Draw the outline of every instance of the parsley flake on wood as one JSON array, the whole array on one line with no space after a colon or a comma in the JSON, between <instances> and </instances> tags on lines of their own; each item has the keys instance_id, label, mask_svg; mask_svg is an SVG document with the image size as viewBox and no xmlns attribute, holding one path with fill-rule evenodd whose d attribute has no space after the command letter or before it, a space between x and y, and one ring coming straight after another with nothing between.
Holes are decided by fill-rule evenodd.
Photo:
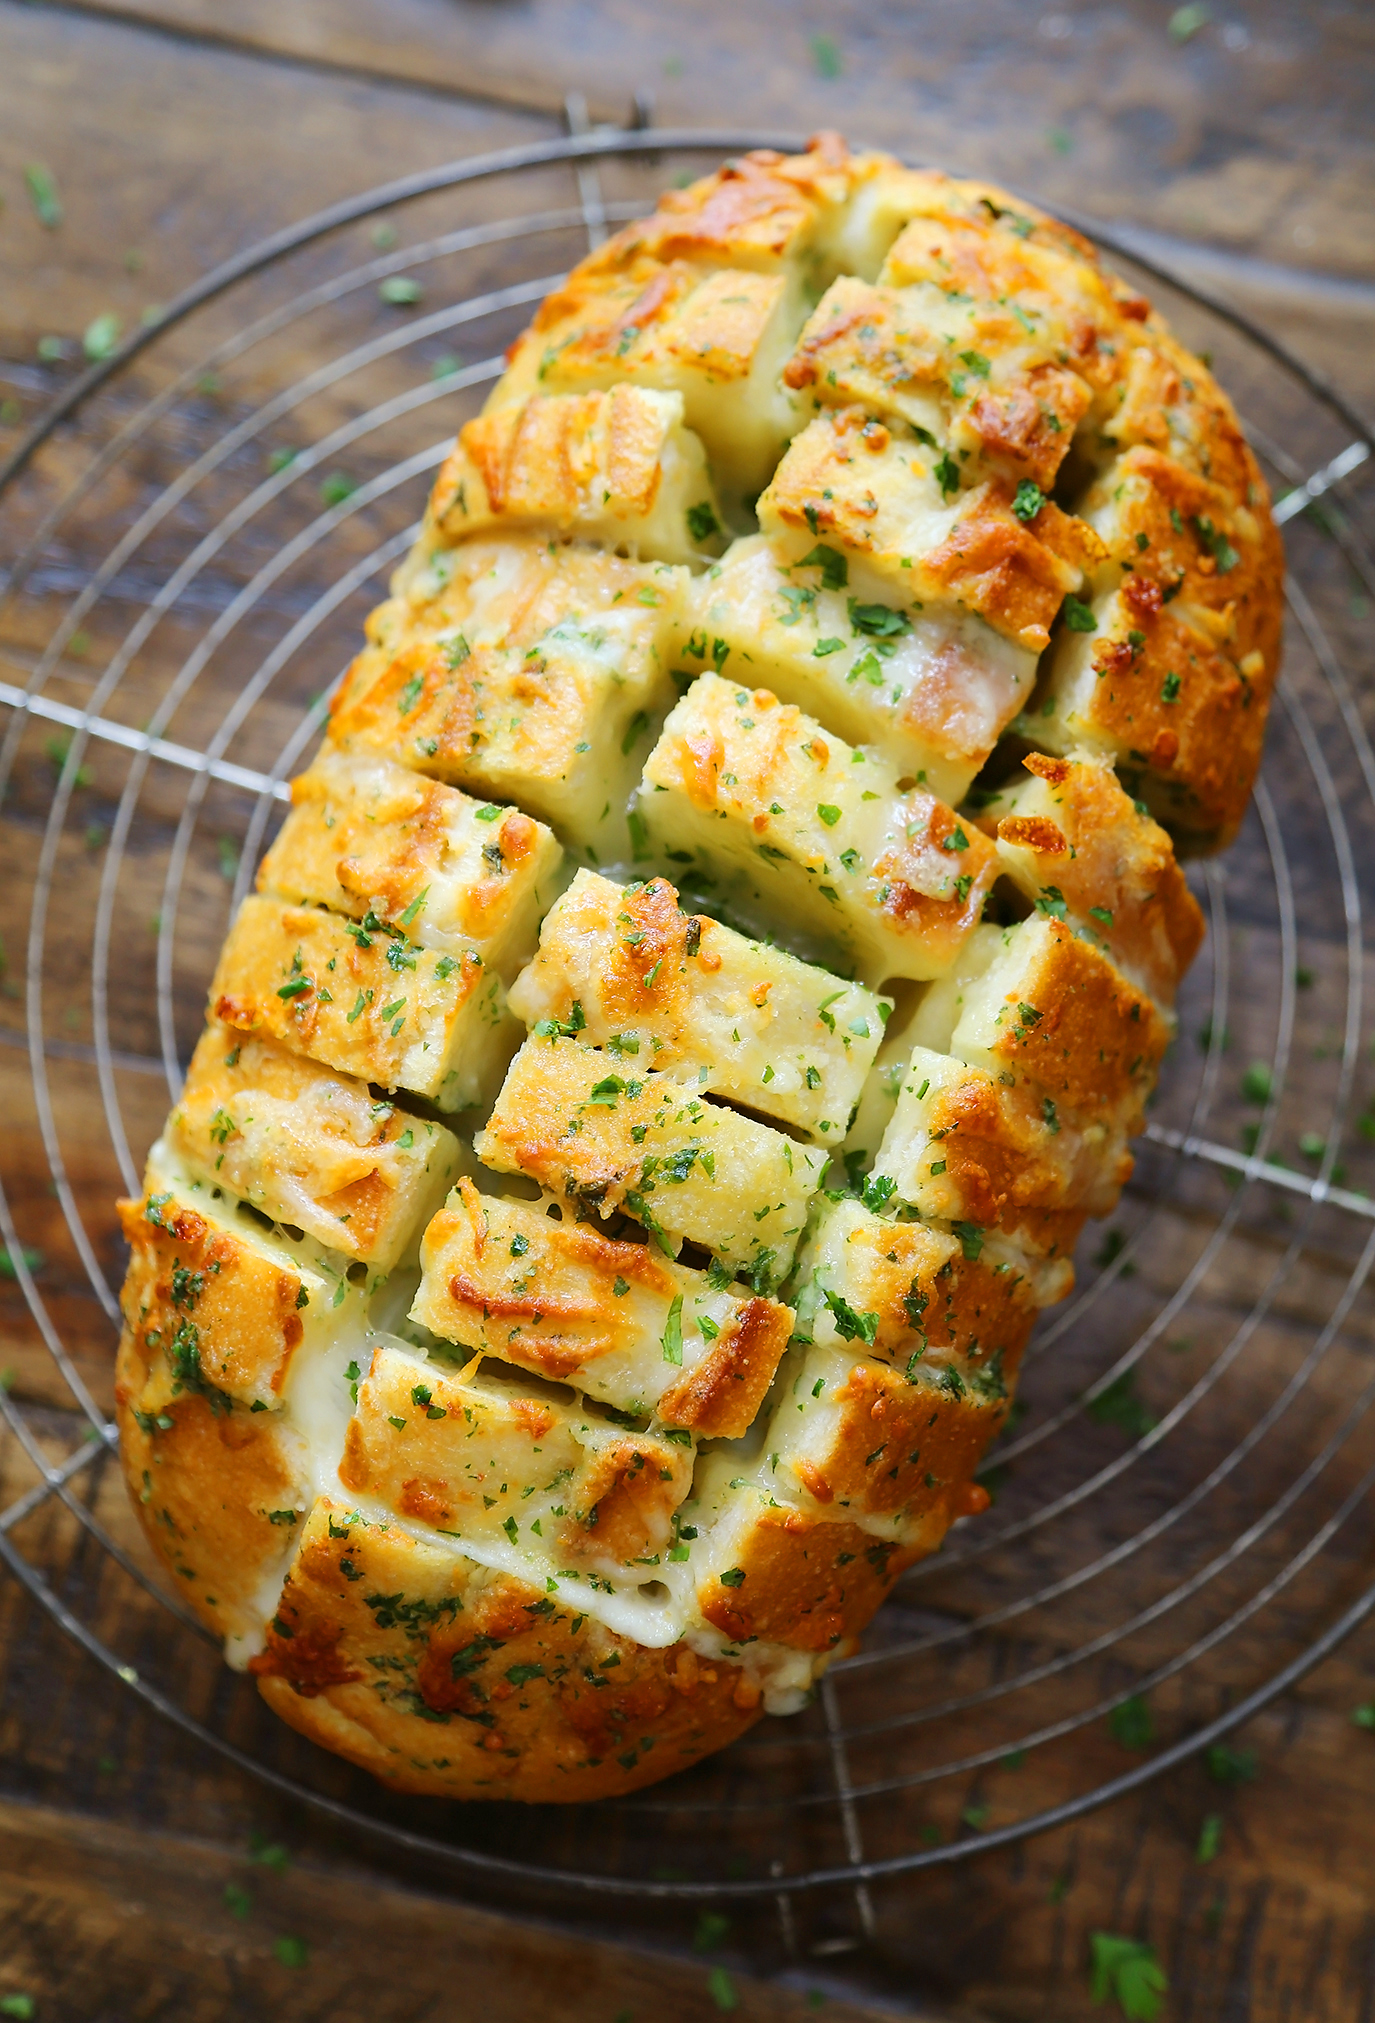
<instances>
[{"instance_id":1,"label":"parsley flake on wood","mask_svg":"<svg viewBox=\"0 0 1375 2023\"><path fill-rule=\"evenodd\" d=\"M1153 2023L1160 2013L1163 1998L1169 1989L1169 1981L1152 1948L1144 1942L1096 1930L1090 1936L1093 2001L1101 2003L1112 1997L1130 2023Z\"/></svg>"},{"instance_id":2,"label":"parsley flake on wood","mask_svg":"<svg viewBox=\"0 0 1375 2023\"><path fill-rule=\"evenodd\" d=\"M64 214L56 180L48 169L40 163L32 162L25 166L24 179L33 209L40 222L46 229L55 230L62 224Z\"/></svg>"}]
</instances>

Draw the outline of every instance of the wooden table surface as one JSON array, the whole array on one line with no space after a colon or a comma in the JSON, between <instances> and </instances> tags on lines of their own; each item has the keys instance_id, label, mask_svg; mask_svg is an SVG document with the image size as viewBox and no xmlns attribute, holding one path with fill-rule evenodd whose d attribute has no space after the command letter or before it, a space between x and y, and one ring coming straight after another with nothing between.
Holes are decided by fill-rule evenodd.
<instances>
[{"instance_id":1,"label":"wooden table surface","mask_svg":"<svg viewBox=\"0 0 1375 2023\"><path fill-rule=\"evenodd\" d=\"M1258 315L1375 413L1375 174L1375 12L1359 4L1216 4L1183 24L1155 0L970 0L960 8L832 0L677 0L327 0L74 0L45 6L0 0L0 450L74 369L40 361L40 339L77 336L105 312L127 324L226 256L329 201L442 160L559 132L568 93L584 94L592 119L625 120L634 93L653 95L656 123L810 130L822 124L997 179L1132 228L1141 244ZM1194 1764L1056 1834L873 1891L874 1935L852 1953L812 1951L805 1903L790 1946L766 1917L738 1915L723 1927L679 1911L558 1921L558 1905L504 1907L320 1825L148 1715L66 1642L18 1587L3 1584L0 1670L0 2012L52 2023L222 2019L568 2018L570 2023L683 2023L734 2008L741 2018L910 2016L1071 2023L1092 2017L1088 1935L1103 1930L1149 1937L1173 1982L1164 2017L1213 2023L1366 2023L1375 2013L1375 1737L1351 1726L1351 1709L1370 1698L1375 1631L1368 1627L1233 1741L1257 1754L1255 1780L1223 1791ZM19 1396L51 1406L56 1444L66 1419L40 1343L12 1289L3 1295L1 1355ZM107 1396L110 1342L72 1294L69 1309L96 1395ZM38 161L57 179L62 222L44 224L25 190L25 167ZM0 1052L0 1116L24 1117L22 1059ZM1223 1851L1204 1871L1194 1859L1202 1816L1224 1817ZM9 1449L0 1453L4 1499L31 1479ZM122 1494L110 1479L98 1496L115 1527ZM51 1553L78 1551L50 1511ZM21 784L14 836L33 824ZM1123 1767L1105 1740L1100 1776Z\"/></svg>"}]
</instances>

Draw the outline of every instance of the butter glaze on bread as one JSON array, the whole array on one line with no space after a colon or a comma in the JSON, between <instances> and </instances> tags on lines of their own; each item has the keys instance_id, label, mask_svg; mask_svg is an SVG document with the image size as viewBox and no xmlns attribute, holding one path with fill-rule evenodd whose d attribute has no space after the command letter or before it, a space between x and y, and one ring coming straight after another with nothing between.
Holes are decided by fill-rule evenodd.
<instances>
[{"instance_id":1,"label":"butter glaze on bread","mask_svg":"<svg viewBox=\"0 0 1375 2023\"><path fill-rule=\"evenodd\" d=\"M647 1785L802 1703L907 1568L988 1503L975 1474L1006 1416L1037 1312L1070 1291L1078 1232L1115 1205L1204 922L1175 856L1227 843L1250 796L1278 661L1282 557L1263 482L1225 394L1080 236L991 187L906 168L822 134L797 158L758 151L687 187L595 251L543 304L437 478L423 528L335 701L329 733L226 941L187 1085L123 1222L131 1246L116 1394L130 1493L171 1579L287 1723L400 1791L578 1802Z\"/></svg>"}]
</instances>

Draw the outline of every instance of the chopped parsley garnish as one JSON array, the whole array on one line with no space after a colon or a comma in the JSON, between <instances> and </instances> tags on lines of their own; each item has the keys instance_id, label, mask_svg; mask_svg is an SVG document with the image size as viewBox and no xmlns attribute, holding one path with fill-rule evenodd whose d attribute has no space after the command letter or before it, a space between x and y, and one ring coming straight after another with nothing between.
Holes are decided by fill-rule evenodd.
<instances>
[{"instance_id":1,"label":"chopped parsley garnish","mask_svg":"<svg viewBox=\"0 0 1375 2023\"><path fill-rule=\"evenodd\" d=\"M910 632L911 622L906 613L895 610L882 603L863 604L851 597L847 604L850 625L855 633L881 639L895 638Z\"/></svg>"},{"instance_id":2,"label":"chopped parsley garnish","mask_svg":"<svg viewBox=\"0 0 1375 2023\"><path fill-rule=\"evenodd\" d=\"M1228 573L1238 565L1241 558L1226 536L1216 529L1213 521L1205 516L1194 516L1194 525L1202 544L1214 560L1219 574Z\"/></svg>"},{"instance_id":3,"label":"chopped parsley garnish","mask_svg":"<svg viewBox=\"0 0 1375 2023\"><path fill-rule=\"evenodd\" d=\"M574 1037L584 1029L586 1024L585 1015L579 1000L573 1000L565 1020L544 1019L537 1022L533 1030L537 1036L550 1039Z\"/></svg>"},{"instance_id":4,"label":"chopped parsley garnish","mask_svg":"<svg viewBox=\"0 0 1375 2023\"><path fill-rule=\"evenodd\" d=\"M670 1307L663 1336L661 1337L663 1360L671 1365L680 1366L682 1362L682 1319L683 1295L679 1293L674 1296Z\"/></svg>"},{"instance_id":5,"label":"chopped parsley garnish","mask_svg":"<svg viewBox=\"0 0 1375 2023\"><path fill-rule=\"evenodd\" d=\"M686 520L689 533L694 541L703 542L722 532L718 518L711 504L705 500L688 508L686 512Z\"/></svg>"},{"instance_id":6,"label":"chopped parsley garnish","mask_svg":"<svg viewBox=\"0 0 1375 2023\"><path fill-rule=\"evenodd\" d=\"M793 569L816 567L821 571L822 587L829 591L839 591L848 585L848 561L839 551L819 543L798 562L792 565Z\"/></svg>"},{"instance_id":7,"label":"chopped parsley garnish","mask_svg":"<svg viewBox=\"0 0 1375 2023\"><path fill-rule=\"evenodd\" d=\"M844 1340L862 1339L867 1346L872 1346L876 1338L879 1316L874 1312L859 1313L839 1294L823 1287L823 1295L838 1332Z\"/></svg>"},{"instance_id":8,"label":"chopped parsley garnish","mask_svg":"<svg viewBox=\"0 0 1375 2023\"><path fill-rule=\"evenodd\" d=\"M1029 524L1038 514L1046 502L1046 496L1038 485L1030 479L1025 479L1020 482L1012 504L1012 513L1024 524Z\"/></svg>"}]
</instances>

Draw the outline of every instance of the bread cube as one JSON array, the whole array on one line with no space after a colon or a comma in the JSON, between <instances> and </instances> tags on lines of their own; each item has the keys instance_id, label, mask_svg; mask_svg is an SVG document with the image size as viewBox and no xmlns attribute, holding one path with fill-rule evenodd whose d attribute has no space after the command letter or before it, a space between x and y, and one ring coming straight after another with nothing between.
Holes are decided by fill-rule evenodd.
<instances>
[{"instance_id":1,"label":"bread cube","mask_svg":"<svg viewBox=\"0 0 1375 2023\"><path fill-rule=\"evenodd\" d=\"M556 1196L605 1218L622 1208L645 1224L667 1256L685 1239L704 1246L762 1292L785 1277L827 1156L700 1096L688 1081L631 1064L565 1037L527 1039L511 1066L486 1128L473 1140L479 1159L497 1171L526 1174Z\"/></svg>"},{"instance_id":2,"label":"bread cube","mask_svg":"<svg viewBox=\"0 0 1375 2023\"><path fill-rule=\"evenodd\" d=\"M892 977L931 978L949 967L976 922L996 871L996 854L978 830L921 787L899 795L892 769L822 732L812 719L763 690L749 692L712 674L702 676L673 711L646 766L639 811L665 849L691 849L716 873L731 875L744 890L735 910L783 920L837 952L838 967L856 969L874 985Z\"/></svg>"},{"instance_id":3,"label":"bread cube","mask_svg":"<svg viewBox=\"0 0 1375 2023\"><path fill-rule=\"evenodd\" d=\"M944 1384L943 1369L953 1366L963 1385L992 1402L1011 1389L1036 1313L1071 1290L1074 1276L1067 1261L1046 1265L996 1233L961 1224L959 1233L880 1216L851 1197L824 1206L799 1261L796 1337L839 1349L847 1340L902 1373L922 1363Z\"/></svg>"},{"instance_id":4,"label":"bread cube","mask_svg":"<svg viewBox=\"0 0 1375 2023\"><path fill-rule=\"evenodd\" d=\"M292 782L292 810L259 869L258 890L362 919L369 914L404 928L412 941L453 955L470 946L508 982L536 946L539 920L559 886L563 852L548 828L513 809L484 804L377 755L349 754L326 745L309 771Z\"/></svg>"},{"instance_id":5,"label":"bread cube","mask_svg":"<svg viewBox=\"0 0 1375 2023\"><path fill-rule=\"evenodd\" d=\"M851 156L841 136L826 131L815 136L805 153L787 156L765 148L734 156L719 168L679 189L663 190L652 213L630 223L583 262L577 272L589 277L616 272L636 258L649 256L661 261L682 259L713 268L728 264L744 271L770 273L802 261L838 227L855 179L884 158Z\"/></svg>"},{"instance_id":6,"label":"bread cube","mask_svg":"<svg viewBox=\"0 0 1375 2023\"><path fill-rule=\"evenodd\" d=\"M560 1392L496 1364L459 1374L385 1342L376 1348L359 1387L357 1412L349 1424L339 1476L346 1489L382 1500L401 1517L446 1533L543 1583L554 1572L639 1585L656 1578L671 1539L671 1515L691 1485L693 1450L658 1433L636 1433L601 1418L583 1402L565 1403Z\"/></svg>"},{"instance_id":7,"label":"bread cube","mask_svg":"<svg viewBox=\"0 0 1375 2023\"><path fill-rule=\"evenodd\" d=\"M471 1181L463 1179L450 1204L429 1223L422 1247L423 1279L410 1315L437 1336L499 1357L637 1417L652 1413L665 1426L686 1428L699 1437L741 1437L752 1422L790 1336L791 1310L664 1257L656 1245L611 1240L586 1224L552 1218L539 1204L478 1194Z\"/></svg>"},{"instance_id":8,"label":"bread cube","mask_svg":"<svg viewBox=\"0 0 1375 2023\"><path fill-rule=\"evenodd\" d=\"M1243 507L1242 528L1250 538L1258 531L1249 508L1264 496L1258 464L1241 428L1231 401L1211 373L1198 371L1198 360L1161 325L1139 331L1137 342L1126 349L1107 402L1101 431L1106 444L1122 451L1138 447L1155 452L1219 488L1239 507ZM1276 542L1273 557L1283 566Z\"/></svg>"},{"instance_id":9,"label":"bread cube","mask_svg":"<svg viewBox=\"0 0 1375 2023\"><path fill-rule=\"evenodd\" d=\"M871 1536L900 1540L927 1552L956 1516L986 1507L987 1497L973 1482L973 1474L1005 1416L1009 1396L1000 1371L990 1364L981 1368L977 1387L950 1361L937 1369L917 1360L905 1374L850 1348L813 1343L789 1370L765 1436L759 1475L762 1487L810 1516L847 1520Z\"/></svg>"},{"instance_id":10,"label":"bread cube","mask_svg":"<svg viewBox=\"0 0 1375 2023\"><path fill-rule=\"evenodd\" d=\"M427 638L460 668L470 656L510 648L533 661L544 640L584 632L614 649L614 664L624 683L643 690L650 673L666 665L666 641L675 635L679 610L692 577L685 567L636 560L575 540L557 540L505 531L499 537L469 540L455 547L424 537L391 577L391 596L370 614L365 625L368 647L356 665L364 687L411 639Z\"/></svg>"},{"instance_id":11,"label":"bread cube","mask_svg":"<svg viewBox=\"0 0 1375 2023\"><path fill-rule=\"evenodd\" d=\"M1067 364L1058 333L1048 332L1003 302L989 303L929 278L901 288L844 276L834 281L807 324L783 373L784 385L828 408L860 407L884 421L905 423L920 440L976 459L974 475L996 472L1048 492L1092 396L1087 383Z\"/></svg>"},{"instance_id":12,"label":"bread cube","mask_svg":"<svg viewBox=\"0 0 1375 2023\"><path fill-rule=\"evenodd\" d=\"M801 418L780 377L804 313L800 271L763 273L729 267L703 267L684 259L661 261L641 251L612 273L602 263L584 262L540 307L529 330L518 340L491 406L504 408L522 403L532 395L606 390L621 384L681 394L687 427L702 441L729 511L762 489ZM710 547L713 529L703 512L692 535L697 546Z\"/></svg>"},{"instance_id":13,"label":"bread cube","mask_svg":"<svg viewBox=\"0 0 1375 2023\"><path fill-rule=\"evenodd\" d=\"M298 1227L322 1244L388 1272L414 1244L421 1227L443 1200L458 1173L459 1145L450 1132L373 1097L366 1083L331 1071L267 1038L241 1034L217 1023L209 1025L197 1046L180 1099L167 1122L167 1141L190 1171L276 1221Z\"/></svg>"},{"instance_id":14,"label":"bread cube","mask_svg":"<svg viewBox=\"0 0 1375 2023\"><path fill-rule=\"evenodd\" d=\"M684 395L620 383L605 392L534 394L518 406L492 408L463 427L456 447L436 477L427 524L448 543L506 528L515 532L536 528L632 548L646 559L675 563L690 561L722 526L721 512L700 439L684 423Z\"/></svg>"},{"instance_id":15,"label":"bread cube","mask_svg":"<svg viewBox=\"0 0 1375 2023\"><path fill-rule=\"evenodd\" d=\"M1123 792L1109 762L1085 752L1059 757L1032 752L1022 762L1031 777L1015 780L982 802L981 825L995 836L999 858L1006 872L1038 910L1067 921L1113 958L1122 971L1165 1007L1173 1004L1178 984L1202 943L1205 923L1164 831Z\"/></svg>"},{"instance_id":16,"label":"bread cube","mask_svg":"<svg viewBox=\"0 0 1375 2023\"><path fill-rule=\"evenodd\" d=\"M205 1395L184 1389L175 1397L166 1396L161 1350L150 1346L144 1330L125 1326L116 1364L116 1409L122 1470L151 1545L174 1579L177 1592L215 1636L226 1640L226 1657L238 1662L261 1645L264 1596L276 1594L310 1490L297 1444L285 1433L277 1414L217 1413Z\"/></svg>"},{"instance_id":17,"label":"bread cube","mask_svg":"<svg viewBox=\"0 0 1375 2023\"><path fill-rule=\"evenodd\" d=\"M1269 700L1279 663L1279 613L1267 590L1283 568L1277 531L1226 491L1152 448L1132 447L1098 479L1082 509L1105 545L1106 557L1094 572L1091 598L1056 635L1035 740L1062 754L1080 748L1115 759L1124 787L1180 839L1199 849L1226 843L1240 823L1258 767Z\"/></svg>"},{"instance_id":18,"label":"bread cube","mask_svg":"<svg viewBox=\"0 0 1375 2023\"><path fill-rule=\"evenodd\" d=\"M549 543L513 540L423 551L398 577L399 592L369 620L370 645L354 664L334 704L331 737L342 751L387 756L415 770L499 800L514 800L555 827L580 854L626 856L625 804L660 715L673 701L667 655L686 581L685 572Z\"/></svg>"},{"instance_id":19,"label":"bread cube","mask_svg":"<svg viewBox=\"0 0 1375 2023\"><path fill-rule=\"evenodd\" d=\"M1045 501L1029 526L1013 509L1016 491L1010 480L990 478L969 491L960 491L958 465L924 445L905 423L884 423L852 407L818 416L794 439L756 508L763 533L795 535L800 561L804 543L817 544L858 565L897 605L952 606L975 614L1029 653L1039 654L1049 642L1049 628L1067 593L1078 590L1102 546L1089 528Z\"/></svg>"},{"instance_id":20,"label":"bread cube","mask_svg":"<svg viewBox=\"0 0 1375 2023\"><path fill-rule=\"evenodd\" d=\"M1061 1114L1084 1124L1100 1124L1113 1136L1131 1136L1142 1127L1144 1103L1173 1030L1173 1021L1129 982L1108 958L1054 918L1035 915L1004 935L1004 946L981 978L968 987L950 1048L957 1057L1011 1083L1027 1082Z\"/></svg>"},{"instance_id":21,"label":"bread cube","mask_svg":"<svg viewBox=\"0 0 1375 2023\"><path fill-rule=\"evenodd\" d=\"M897 771L952 803L961 799L1005 726L1029 698L1036 679L1036 655L998 633L979 616L948 607L904 609L892 598L867 601L839 551L800 547L792 537L754 536L734 543L720 564L695 581L684 614L678 657L683 666L726 660L754 686L767 687L851 743L874 747Z\"/></svg>"},{"instance_id":22,"label":"bread cube","mask_svg":"<svg viewBox=\"0 0 1375 2023\"><path fill-rule=\"evenodd\" d=\"M870 1186L889 1181L895 1198L933 1219L1018 1231L1025 1211L1078 1209L1092 1215L1110 1215L1133 1166L1121 1132L1098 1117L1081 1124L1074 1114L1022 1082L1010 1086L983 1070L918 1046L913 1049L897 1107L873 1166Z\"/></svg>"},{"instance_id":23,"label":"bread cube","mask_svg":"<svg viewBox=\"0 0 1375 2023\"><path fill-rule=\"evenodd\" d=\"M236 1030L270 1040L384 1089L406 1088L451 1110L488 1101L518 1036L500 978L471 950L443 956L409 941L400 928L366 927L311 907L298 907L253 895L244 901L221 952L210 996L211 1016Z\"/></svg>"},{"instance_id":24,"label":"bread cube","mask_svg":"<svg viewBox=\"0 0 1375 2023\"><path fill-rule=\"evenodd\" d=\"M121 1297L124 1324L116 1364L116 1406L123 1470L151 1541L190 1606L226 1645L232 1663L261 1647L263 1621L311 1495L312 1457L293 1408L299 1385L341 1346L361 1340L367 1323L367 1287L351 1283L342 1256L273 1230L187 1170L162 1141L150 1152L142 1200L119 1203L120 1220L132 1254Z\"/></svg>"},{"instance_id":25,"label":"bread cube","mask_svg":"<svg viewBox=\"0 0 1375 2023\"><path fill-rule=\"evenodd\" d=\"M822 1519L781 1503L754 1483L742 1483L718 1501L710 1528L703 1526L695 1498L683 1506L682 1536L690 1530L699 1535L690 1545L697 1605L705 1622L727 1640L727 1650L747 1648L759 1640L815 1654L843 1652L866 1625L899 1573L923 1555L922 1545L879 1538L854 1523L828 1516ZM940 1543L933 1524L925 1551Z\"/></svg>"},{"instance_id":26,"label":"bread cube","mask_svg":"<svg viewBox=\"0 0 1375 2023\"><path fill-rule=\"evenodd\" d=\"M133 1253L122 1297L125 1323L146 1366L142 1389L132 1402L148 1417L184 1396L200 1398L215 1417L279 1411L294 1357L334 1339L342 1328L361 1328L362 1296L343 1275L342 1260L318 1257L311 1246L295 1247L181 1172L174 1156L159 1144L150 1156L145 1198L120 1204L121 1225Z\"/></svg>"},{"instance_id":27,"label":"bread cube","mask_svg":"<svg viewBox=\"0 0 1375 2023\"><path fill-rule=\"evenodd\" d=\"M1027 301L1037 326L1051 313L1059 316L1066 295L1084 323L1095 304L1107 309L1106 322L1122 319L1116 298L1130 294L1123 283L1097 269L1098 253L1092 243L1073 229L993 185L928 169L910 169L887 156L869 155L855 161L851 194L828 242L840 271L903 286L930 279L958 298L963 294L992 304L1011 297ZM1069 349L1068 327L1062 340Z\"/></svg>"},{"instance_id":28,"label":"bread cube","mask_svg":"<svg viewBox=\"0 0 1375 2023\"><path fill-rule=\"evenodd\" d=\"M513 987L511 1009L529 1025L575 1023L585 1043L608 1048L621 1060L667 1070L763 1115L780 1119L818 1142L843 1138L882 1037L888 1003L778 949L754 942L709 918L684 914L673 887L661 878L624 887L583 870L543 922L538 954Z\"/></svg>"},{"instance_id":29,"label":"bread cube","mask_svg":"<svg viewBox=\"0 0 1375 2023\"><path fill-rule=\"evenodd\" d=\"M595 1799L662 1776L664 1757L681 1767L751 1724L760 1710L760 1693L741 1691L744 1675L737 1665L702 1666L669 1622L653 1623L650 1605L574 1582L560 1594L482 1563L447 1540L417 1538L336 1498L320 1497L305 1524L261 1654L251 1662L264 1698L292 1726L398 1789L534 1800ZM640 1620L620 1634L599 1618L597 1611Z\"/></svg>"}]
</instances>

